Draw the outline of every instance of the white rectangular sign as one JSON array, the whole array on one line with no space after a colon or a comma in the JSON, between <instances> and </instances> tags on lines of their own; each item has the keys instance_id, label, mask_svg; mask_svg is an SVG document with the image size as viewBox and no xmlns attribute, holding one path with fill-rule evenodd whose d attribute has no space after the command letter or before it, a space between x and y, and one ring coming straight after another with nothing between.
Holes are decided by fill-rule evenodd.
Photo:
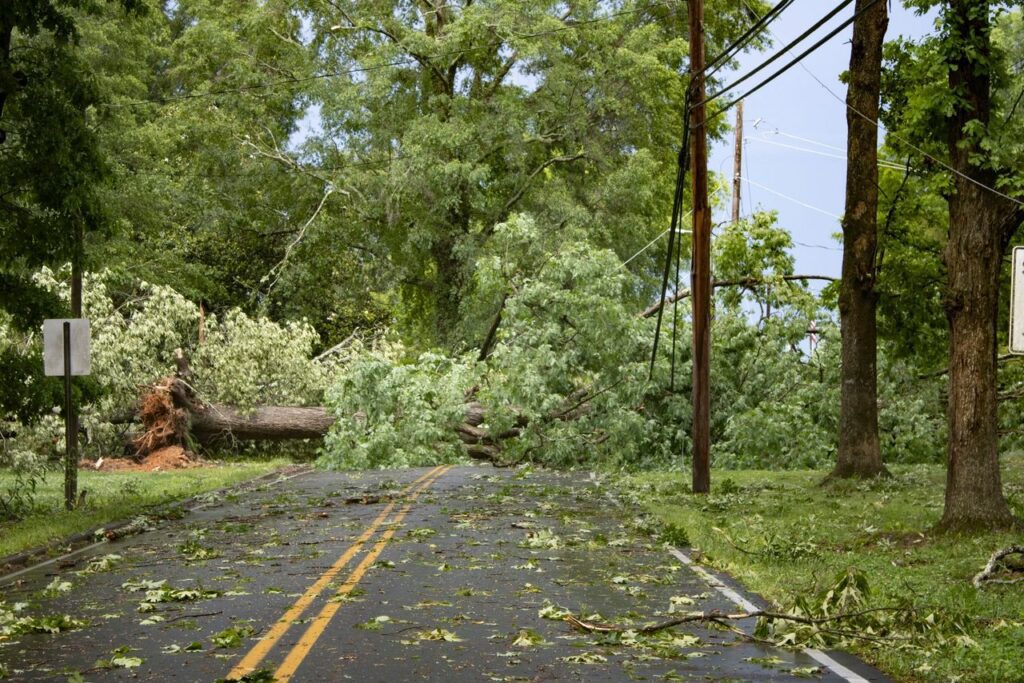
<instances>
[{"instance_id":1,"label":"white rectangular sign","mask_svg":"<svg viewBox=\"0 0 1024 683\"><path fill-rule=\"evenodd\" d=\"M44 346L44 372L46 376L64 376L64 340L63 323L70 322L71 375L89 375L91 371L90 336L90 327L88 319L46 319L43 326Z\"/></svg>"},{"instance_id":2,"label":"white rectangular sign","mask_svg":"<svg viewBox=\"0 0 1024 683\"><path fill-rule=\"evenodd\" d=\"M1024 247L1017 246L1013 248L1012 255L1011 288L1009 351L1013 354L1024 354Z\"/></svg>"}]
</instances>

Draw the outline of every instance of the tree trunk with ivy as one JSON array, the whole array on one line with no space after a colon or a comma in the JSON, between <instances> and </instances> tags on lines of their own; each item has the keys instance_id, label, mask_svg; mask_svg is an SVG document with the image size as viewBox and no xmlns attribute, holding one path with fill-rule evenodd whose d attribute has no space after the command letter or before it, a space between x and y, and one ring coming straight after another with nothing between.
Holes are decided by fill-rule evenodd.
<instances>
[{"instance_id":1,"label":"tree trunk with ivy","mask_svg":"<svg viewBox=\"0 0 1024 683\"><path fill-rule=\"evenodd\" d=\"M882 47L888 23L886 2L877 2L854 22L847 97L848 151L845 212L843 222L843 257L839 304L842 337L841 392L838 457L830 478L874 477L888 473L881 459L878 427L877 380L876 265L878 197L877 130L881 80ZM857 11L869 5L872 0L857 0Z\"/></svg>"},{"instance_id":2,"label":"tree trunk with ivy","mask_svg":"<svg viewBox=\"0 0 1024 683\"><path fill-rule=\"evenodd\" d=\"M976 0L952 0L946 14L949 48L948 80L951 91L957 94L948 132L948 149L955 172L953 193L949 198L950 222L945 257L948 270L946 310L950 332L950 358L948 411L949 439L945 509L939 528L954 531L1011 527L1016 523L1002 492L998 450L996 363L1000 273L1005 250L1022 217L1019 204L989 189L998 184L998 171L982 165L988 156L983 147L991 115L991 44L990 5Z\"/></svg>"}]
</instances>

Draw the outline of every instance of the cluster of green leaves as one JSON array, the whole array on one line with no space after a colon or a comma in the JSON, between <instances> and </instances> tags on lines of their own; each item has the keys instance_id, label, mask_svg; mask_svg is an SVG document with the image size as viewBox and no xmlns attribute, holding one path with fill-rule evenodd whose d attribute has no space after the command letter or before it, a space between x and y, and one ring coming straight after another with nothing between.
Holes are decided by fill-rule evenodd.
<instances>
[{"instance_id":1,"label":"cluster of green leaves","mask_svg":"<svg viewBox=\"0 0 1024 683\"><path fill-rule=\"evenodd\" d=\"M339 419L326 444L323 462L338 466L442 462L463 453L455 427L465 421L468 401L478 401L485 411L483 429L494 435L509 434L507 459L537 459L552 464L595 462L633 451L621 448L642 433L646 419L634 408L642 402L642 361L646 343L641 323L623 301L624 278L615 255L560 232L542 230L531 216L517 215L497 227L488 250L482 254L475 275L475 306L501 317L496 339L485 359L480 359L476 350L455 358L428 354L404 363L397 348L391 361L378 355L348 365L328 395Z\"/></svg>"},{"instance_id":2,"label":"cluster of green leaves","mask_svg":"<svg viewBox=\"0 0 1024 683\"><path fill-rule=\"evenodd\" d=\"M0 644L17 636L32 633L56 633L83 628L88 622L65 615L31 616L24 613L29 604L20 602L9 605L4 602L0 602Z\"/></svg>"},{"instance_id":3,"label":"cluster of green leaves","mask_svg":"<svg viewBox=\"0 0 1024 683\"><path fill-rule=\"evenodd\" d=\"M546 227L531 215L517 214L499 226L477 260L471 298L464 303L464 324L477 330L494 325L493 339L480 339L484 353L410 355L402 346L390 346L358 357L345 367L327 396L339 419L325 446L323 462L336 467L395 466L449 462L463 454L458 431L470 401L478 402L486 412L482 428L500 448L500 461L534 460L557 466L647 467L682 466L689 451L690 345L671 343L671 316L675 314L683 340L686 302L665 317L665 333L653 380L647 376L654 321L639 318L628 302L629 282L614 253L594 246L576 232ZM721 279L738 284L719 289L713 345L712 435L716 462L725 467L795 468L828 466L834 458L838 418L839 332L829 308L803 282L795 281L789 234L778 226L770 213L725 229L715 242L715 264ZM914 365L882 355L880 393L885 456L889 462L932 462L940 459L944 425L938 377L918 379ZM810 322L820 322L815 343L807 342ZM675 353L675 380L670 377Z\"/></svg>"},{"instance_id":4,"label":"cluster of green leaves","mask_svg":"<svg viewBox=\"0 0 1024 683\"><path fill-rule=\"evenodd\" d=\"M403 467L457 461L463 456L454 427L465 420L465 390L475 379L472 362L469 358L451 359L434 354L424 354L412 362L402 362L400 347L372 350L348 363L325 397L338 419L325 440L322 463L332 468L352 468Z\"/></svg>"},{"instance_id":5,"label":"cluster of green leaves","mask_svg":"<svg viewBox=\"0 0 1024 683\"><path fill-rule=\"evenodd\" d=\"M77 402L80 407L80 422L89 435L82 454L96 458L119 454L123 447L123 417L131 413L144 387L175 372L175 352L180 348L191 360L191 383L203 400L248 408L259 404L320 405L333 372L334 360L315 361L312 352L319 344L319 336L307 322L276 323L264 317L250 317L236 309L205 319L205 340L199 343L200 308L172 288L125 277L111 271L85 275L84 312L91 322L92 377L76 380ZM21 395L36 397L22 409L0 412L0 427L6 435L0 448L0 466L10 468L15 478L0 491L0 518L17 519L32 510L37 481L64 450L64 420L49 409L61 405L62 387L58 378L39 378L42 362L37 351L23 356L22 350L40 348L39 332L19 330L0 317L0 349L9 349L19 365L31 362L39 365L23 375ZM67 281L46 267L34 274L33 285L66 303L69 296Z\"/></svg>"}]
</instances>

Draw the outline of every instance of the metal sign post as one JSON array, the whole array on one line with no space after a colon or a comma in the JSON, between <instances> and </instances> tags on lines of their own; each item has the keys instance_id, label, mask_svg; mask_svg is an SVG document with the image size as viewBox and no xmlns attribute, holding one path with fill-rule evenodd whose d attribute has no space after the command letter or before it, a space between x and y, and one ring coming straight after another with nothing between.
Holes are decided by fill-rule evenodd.
<instances>
[{"instance_id":1,"label":"metal sign post","mask_svg":"<svg viewBox=\"0 0 1024 683\"><path fill-rule=\"evenodd\" d=\"M88 375L91 371L89 322L85 319L50 319L44 321L44 374L48 376L62 376L64 381L65 446L65 506L69 511L75 508L77 500L77 477L78 457L75 409L73 404L72 379L74 375Z\"/></svg>"}]
</instances>

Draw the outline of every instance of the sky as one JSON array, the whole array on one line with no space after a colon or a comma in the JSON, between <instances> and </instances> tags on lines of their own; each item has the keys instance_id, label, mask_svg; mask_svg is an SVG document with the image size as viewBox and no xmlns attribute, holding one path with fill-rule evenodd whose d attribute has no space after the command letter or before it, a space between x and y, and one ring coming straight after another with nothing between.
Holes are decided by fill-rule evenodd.
<instances>
[{"instance_id":1,"label":"sky","mask_svg":"<svg viewBox=\"0 0 1024 683\"><path fill-rule=\"evenodd\" d=\"M838 276L841 270L842 250L834 235L841 230L839 216L843 213L846 161L845 85L839 81L839 75L848 68L851 27L802 61L801 63L761 90L745 100L741 215L760 209L778 210L780 226L789 230L793 238L797 273ZM726 82L750 69L815 23L833 4L801 0L789 7L770 27L776 43L766 51L741 55L737 71L722 78ZM918 16L903 7L900 2L891 2L887 41L901 35L916 38L934 32L934 15ZM709 168L731 187L733 160L732 136L712 146L709 155ZM851 15L852 10L844 13L798 47L794 56ZM731 203L731 196L724 196L716 220L728 219ZM790 60L787 56L761 74L765 75ZM841 99L832 96L811 74L818 78Z\"/></svg>"}]
</instances>

